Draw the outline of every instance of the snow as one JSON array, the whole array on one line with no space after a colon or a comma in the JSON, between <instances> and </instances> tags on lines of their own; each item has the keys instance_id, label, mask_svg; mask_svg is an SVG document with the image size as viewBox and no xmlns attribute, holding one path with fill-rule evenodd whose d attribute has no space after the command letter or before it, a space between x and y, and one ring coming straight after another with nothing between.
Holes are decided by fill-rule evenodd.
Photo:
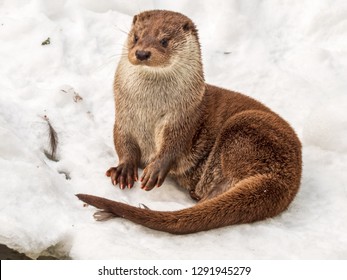
<instances>
[{"instance_id":1,"label":"snow","mask_svg":"<svg viewBox=\"0 0 347 280\"><path fill-rule=\"evenodd\" d=\"M75 259L347 259L347 112L347 2L322 0L264 1L239 0L195 1L57 0L2 0L0 6L0 242L33 258L46 254ZM194 205L188 195L168 178L161 188L146 192L137 185L131 190L114 188L104 173L110 166L118 164L113 146L112 131L114 119L112 84L114 72L133 15L146 9L167 9L181 12L192 18L199 28L207 82L247 94L263 102L290 122L302 140L304 169L300 192L287 211L275 218L252 224L238 225L185 236L176 236L151 230L121 219L99 222L92 220L93 207L86 207L75 197L74 193L89 193L136 205L142 203L153 209L172 210ZM43 154L48 147L48 128L45 115L60 136L56 162L50 160ZM40 45L49 37L50 45Z\"/></svg>"}]
</instances>

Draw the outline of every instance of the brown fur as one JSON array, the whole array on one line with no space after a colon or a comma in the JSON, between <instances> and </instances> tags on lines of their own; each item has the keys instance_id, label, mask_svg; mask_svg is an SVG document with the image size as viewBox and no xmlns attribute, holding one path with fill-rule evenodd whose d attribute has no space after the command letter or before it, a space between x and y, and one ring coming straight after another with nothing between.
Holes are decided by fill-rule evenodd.
<instances>
[{"instance_id":1,"label":"brown fur","mask_svg":"<svg viewBox=\"0 0 347 280\"><path fill-rule=\"evenodd\" d=\"M94 196L82 194L76 195L82 200L102 210L95 215L98 220L107 219L111 215L125 218L137 223L156 230L179 234L191 233L234 224L253 222L277 215L286 209L297 193L300 184L301 172L301 145L294 131L282 118L260 103L244 95L209 85L204 82L199 42L196 28L192 21L183 15L167 11L148 11L135 16L126 46L126 51L117 68L114 85L116 114L114 133L115 147L119 157L119 166L110 168L107 173L114 185L119 184L120 188L131 187L138 178L137 171L138 167L145 167L141 180L143 189L148 190L161 185L167 175L171 176L199 202L193 207L177 211L163 212L140 208Z\"/></svg>"}]
</instances>

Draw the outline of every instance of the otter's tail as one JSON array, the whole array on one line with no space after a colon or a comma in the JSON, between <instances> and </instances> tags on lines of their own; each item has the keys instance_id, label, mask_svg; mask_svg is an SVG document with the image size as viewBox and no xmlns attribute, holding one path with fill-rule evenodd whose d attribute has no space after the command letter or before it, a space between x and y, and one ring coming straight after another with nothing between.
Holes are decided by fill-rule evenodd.
<instances>
[{"instance_id":1,"label":"otter's tail","mask_svg":"<svg viewBox=\"0 0 347 280\"><path fill-rule=\"evenodd\" d=\"M81 200L100 209L105 213L111 213L115 216L124 218L136 223L157 230L177 234L185 234L197 232L234 224L247 223L253 222L274 216L285 210L294 197L298 189L299 184L289 185L283 183L283 180L278 180L266 175L256 175L241 181L228 191L213 198L199 203L192 207L176 211L156 211L148 209L139 208L122 203L95 196L84 194L77 194L77 197Z\"/></svg>"}]
</instances>

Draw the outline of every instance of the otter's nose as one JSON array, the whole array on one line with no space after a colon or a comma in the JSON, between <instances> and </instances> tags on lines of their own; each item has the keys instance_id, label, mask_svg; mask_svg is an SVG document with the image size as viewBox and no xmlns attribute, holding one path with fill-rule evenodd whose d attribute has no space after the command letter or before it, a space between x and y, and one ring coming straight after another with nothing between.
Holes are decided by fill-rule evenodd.
<instances>
[{"instance_id":1,"label":"otter's nose","mask_svg":"<svg viewBox=\"0 0 347 280\"><path fill-rule=\"evenodd\" d=\"M152 52L148 51L137 50L135 53L137 59L141 61L148 60L150 58L151 54L151 53Z\"/></svg>"}]
</instances>

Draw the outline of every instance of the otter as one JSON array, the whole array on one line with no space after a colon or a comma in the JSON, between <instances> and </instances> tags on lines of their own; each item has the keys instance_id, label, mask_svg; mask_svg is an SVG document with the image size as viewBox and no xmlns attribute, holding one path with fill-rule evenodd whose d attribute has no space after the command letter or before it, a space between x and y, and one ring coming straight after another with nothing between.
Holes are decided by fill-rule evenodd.
<instances>
[{"instance_id":1,"label":"otter","mask_svg":"<svg viewBox=\"0 0 347 280\"><path fill-rule=\"evenodd\" d=\"M278 115L258 101L239 93L214 86L205 83L197 28L190 18L176 12L156 10L146 11L134 16L131 29L128 35L125 50L116 70L114 85L115 108L114 145L119 158L118 166L110 168L106 173L110 178L113 185L119 185L120 189L132 188L139 179L138 168L144 168L141 178L141 188L148 191L161 186L167 176L171 177L198 202L192 207L176 211L157 211L144 207L137 207L103 198L85 194L76 194L79 199L100 209L94 216L98 220L104 220L111 217L121 217L152 229L177 234L187 234L237 224L253 222L276 216L287 208L298 192L301 178L302 166L301 144L296 134L289 124Z\"/></svg>"}]
</instances>

